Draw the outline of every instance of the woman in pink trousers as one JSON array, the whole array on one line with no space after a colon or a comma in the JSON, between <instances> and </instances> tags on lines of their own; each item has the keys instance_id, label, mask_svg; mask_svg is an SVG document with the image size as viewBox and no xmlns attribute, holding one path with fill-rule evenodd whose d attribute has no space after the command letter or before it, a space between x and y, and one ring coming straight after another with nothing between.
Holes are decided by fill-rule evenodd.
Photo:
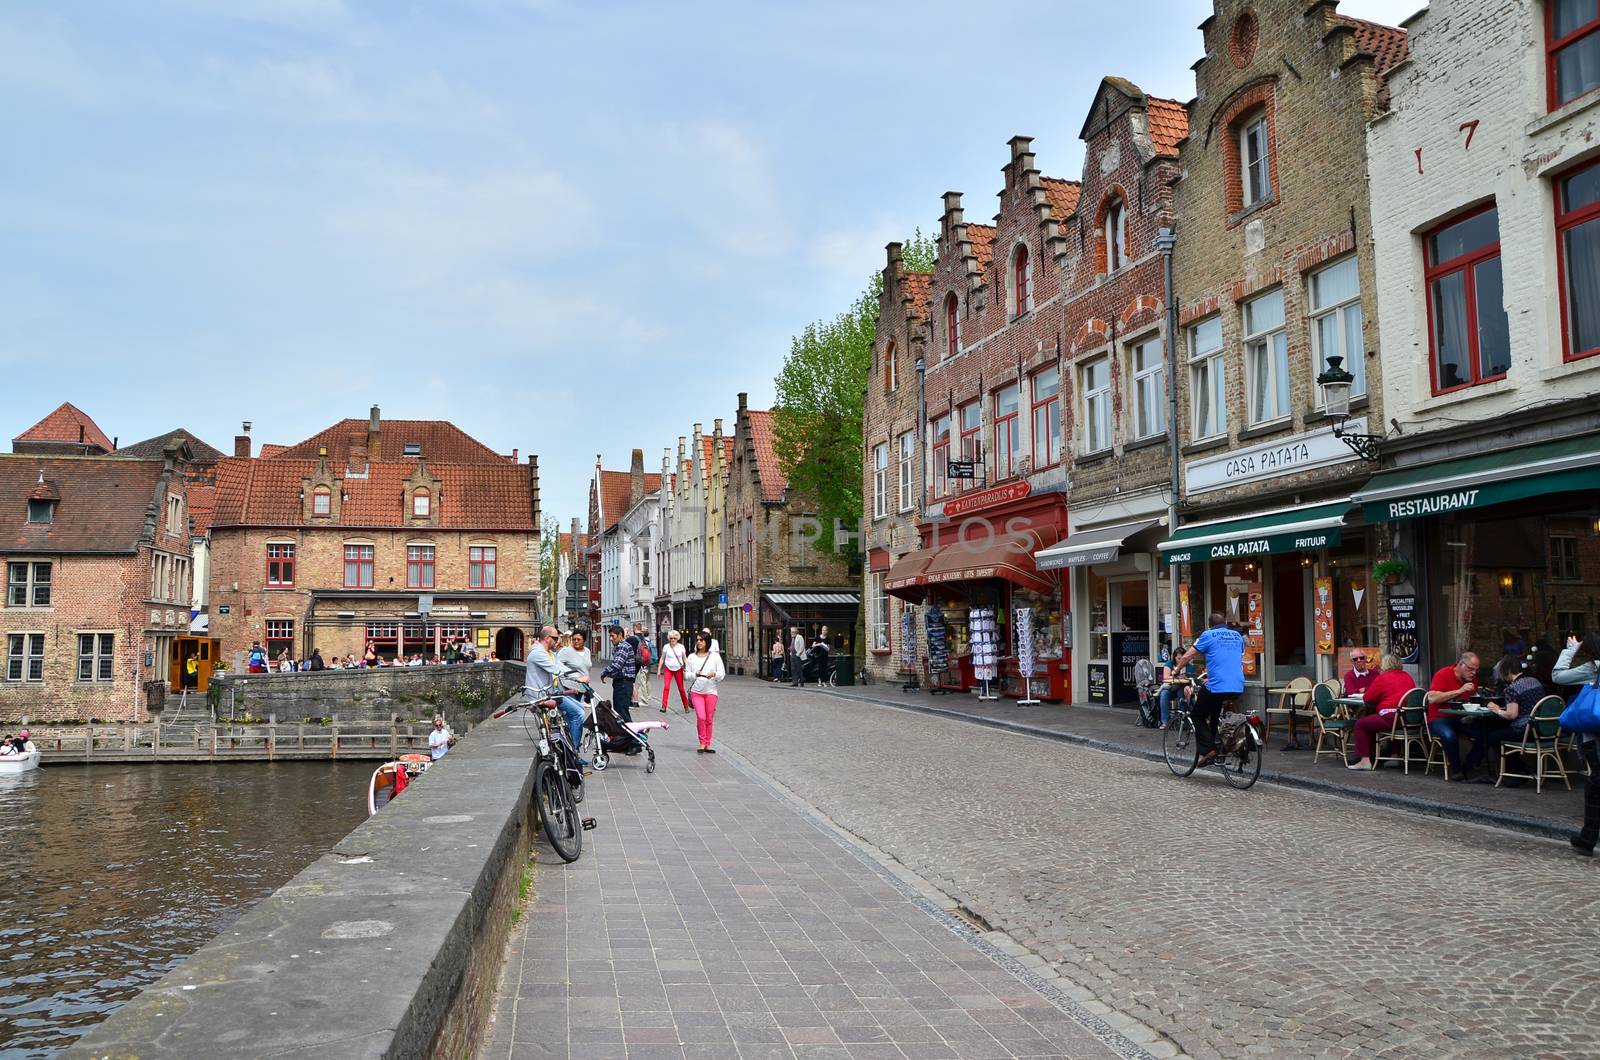
<instances>
[{"instance_id":1,"label":"woman in pink trousers","mask_svg":"<svg viewBox=\"0 0 1600 1060\"><path fill-rule=\"evenodd\" d=\"M687 657L684 670L691 680L689 695L696 715L700 747L697 753L716 753L711 746L713 723L718 697L717 685L727 674L720 654L711 650L710 637L700 632L695 639L695 652Z\"/></svg>"}]
</instances>

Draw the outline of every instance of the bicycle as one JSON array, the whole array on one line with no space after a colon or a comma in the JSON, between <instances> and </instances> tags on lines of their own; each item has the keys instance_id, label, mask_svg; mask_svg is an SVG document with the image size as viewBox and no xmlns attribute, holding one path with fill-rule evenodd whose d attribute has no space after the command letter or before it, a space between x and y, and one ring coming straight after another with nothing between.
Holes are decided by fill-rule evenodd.
<instances>
[{"instance_id":1,"label":"bicycle","mask_svg":"<svg viewBox=\"0 0 1600 1060\"><path fill-rule=\"evenodd\" d=\"M1247 714L1235 713L1238 696L1226 696L1223 701L1217 725L1215 757L1211 763L1219 769L1230 786L1244 791L1254 785L1259 777L1264 746L1261 718L1253 711ZM1163 742L1163 752L1169 770L1180 778L1190 776L1199 765L1199 749L1196 729L1187 697L1174 704Z\"/></svg>"},{"instance_id":2,"label":"bicycle","mask_svg":"<svg viewBox=\"0 0 1600 1060\"><path fill-rule=\"evenodd\" d=\"M536 694L535 698L507 705L493 714L496 719L519 710L526 710L537 721L538 734L528 730L529 737L538 747L538 761L535 767L533 796L544 833L562 860L571 863L581 855L582 832L596 827L595 818L579 818L577 804L582 801L583 774L578 753L571 745L564 720L549 689Z\"/></svg>"},{"instance_id":3,"label":"bicycle","mask_svg":"<svg viewBox=\"0 0 1600 1060\"><path fill-rule=\"evenodd\" d=\"M825 657L811 651L802 662L802 684L809 684L814 682L820 687L837 687L837 666L831 652ZM825 676L819 676L818 670L823 664L826 657L826 672Z\"/></svg>"}]
</instances>

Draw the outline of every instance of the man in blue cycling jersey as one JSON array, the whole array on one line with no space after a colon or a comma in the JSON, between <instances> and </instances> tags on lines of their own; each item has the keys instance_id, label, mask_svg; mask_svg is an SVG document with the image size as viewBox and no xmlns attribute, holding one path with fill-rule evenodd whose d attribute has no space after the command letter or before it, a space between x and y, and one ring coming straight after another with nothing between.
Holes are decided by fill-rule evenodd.
<instances>
[{"instance_id":1,"label":"man in blue cycling jersey","mask_svg":"<svg viewBox=\"0 0 1600 1060\"><path fill-rule=\"evenodd\" d=\"M1197 654L1205 656L1207 680L1205 690L1197 693L1191 715L1195 722L1200 754L1198 766L1206 766L1216 758L1216 735L1219 718L1224 699L1240 695L1244 691L1243 658L1245 640L1242 634L1226 625L1225 616L1218 611L1209 614L1209 628L1196 639L1192 646L1174 661L1175 668L1180 669L1191 661Z\"/></svg>"}]
</instances>

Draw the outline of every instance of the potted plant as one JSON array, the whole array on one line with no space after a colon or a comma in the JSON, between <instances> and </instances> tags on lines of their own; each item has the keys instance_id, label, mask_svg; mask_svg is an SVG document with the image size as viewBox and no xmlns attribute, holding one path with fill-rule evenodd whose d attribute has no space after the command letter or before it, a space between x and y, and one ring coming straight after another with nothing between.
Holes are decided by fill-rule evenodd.
<instances>
[{"instance_id":1,"label":"potted plant","mask_svg":"<svg viewBox=\"0 0 1600 1060\"><path fill-rule=\"evenodd\" d=\"M1397 557L1392 557L1377 561L1372 569L1374 578L1391 586L1399 583L1409 572L1409 565L1404 559Z\"/></svg>"}]
</instances>

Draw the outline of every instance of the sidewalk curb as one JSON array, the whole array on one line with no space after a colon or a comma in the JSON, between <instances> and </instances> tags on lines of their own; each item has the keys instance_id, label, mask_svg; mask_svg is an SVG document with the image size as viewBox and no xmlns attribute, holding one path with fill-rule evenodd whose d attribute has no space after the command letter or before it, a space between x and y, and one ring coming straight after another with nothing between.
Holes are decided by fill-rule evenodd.
<instances>
[{"instance_id":1,"label":"sidewalk curb","mask_svg":"<svg viewBox=\"0 0 1600 1060\"><path fill-rule=\"evenodd\" d=\"M1435 800L1349 786L1275 771L1263 768L1260 780L1280 786L1351 799L1385 807L1473 824L1500 828L1546 839L1568 839L1575 826L1544 819L1467 807ZM864 703L925 714L1085 747L1091 749L1164 764L1163 754L1102 739L996 718L990 718L931 705L817 688L806 688L807 691L850 702Z\"/></svg>"}]
</instances>

